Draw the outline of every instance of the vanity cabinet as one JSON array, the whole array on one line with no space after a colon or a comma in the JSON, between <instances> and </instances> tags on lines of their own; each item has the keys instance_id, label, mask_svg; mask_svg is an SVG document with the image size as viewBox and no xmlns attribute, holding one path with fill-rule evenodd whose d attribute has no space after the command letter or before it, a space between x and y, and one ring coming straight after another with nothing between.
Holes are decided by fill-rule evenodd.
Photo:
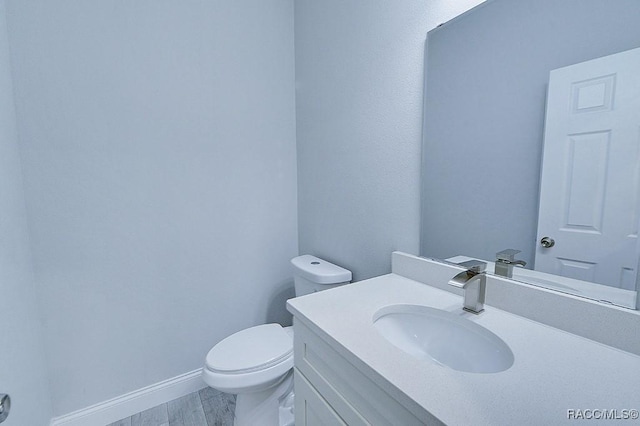
<instances>
[{"instance_id":1,"label":"vanity cabinet","mask_svg":"<svg viewBox=\"0 0 640 426\"><path fill-rule=\"evenodd\" d=\"M410 425L443 424L429 416L413 413L385 391L385 384L365 374L299 319L294 318L295 399L296 426L341 425L357 426L362 425ZM387 389L392 385L386 384Z\"/></svg>"},{"instance_id":2,"label":"vanity cabinet","mask_svg":"<svg viewBox=\"0 0 640 426\"><path fill-rule=\"evenodd\" d=\"M328 403L315 389L302 374L297 368L294 371L295 395L295 421L296 425L301 426L328 425L347 425Z\"/></svg>"},{"instance_id":3,"label":"vanity cabinet","mask_svg":"<svg viewBox=\"0 0 640 426\"><path fill-rule=\"evenodd\" d=\"M296 393L296 424L301 425L476 425L480 426L513 425L527 426L573 424L575 420L568 417L568 410L595 407L607 409L640 407L640 396L637 391L640 380L640 351L637 347L640 316L636 313L553 294L503 278L487 276L487 293L493 297L493 303L515 309L509 312L488 304L482 314L474 316L462 312L462 297L449 291L448 281L461 271L458 267L395 252L393 266L396 272L333 289L288 300L287 307L294 316L294 346ZM392 342L375 324L389 312L425 312L435 310L457 313L497 336L509 349L515 361L509 368L491 373L474 373L448 366ZM618 346L612 347L571 333L571 329L557 328L555 322L577 317L581 323L591 318L582 314L582 310L599 315L599 320L607 325L600 328L592 321L593 334L607 332L615 337ZM535 319L520 315L519 311L541 313L552 319L551 324L542 324ZM458 336L452 335L451 345L458 347ZM399 327L397 336L409 338ZM531 306L544 306L545 310L532 310ZM638 423L635 418L624 423Z\"/></svg>"}]
</instances>

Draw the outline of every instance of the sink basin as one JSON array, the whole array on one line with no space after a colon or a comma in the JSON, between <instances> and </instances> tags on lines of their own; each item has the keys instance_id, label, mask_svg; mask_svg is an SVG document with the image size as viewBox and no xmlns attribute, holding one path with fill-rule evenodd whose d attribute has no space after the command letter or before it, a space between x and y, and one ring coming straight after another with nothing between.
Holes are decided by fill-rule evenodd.
<instances>
[{"instance_id":1,"label":"sink basin","mask_svg":"<svg viewBox=\"0 0 640 426\"><path fill-rule=\"evenodd\" d=\"M514 355L506 343L491 331L457 314L429 307L416 305L392 305L381 309L373 316L374 327L391 343L405 352L419 359L430 360L458 371L474 373L496 373L510 368L514 361Z\"/></svg>"}]
</instances>

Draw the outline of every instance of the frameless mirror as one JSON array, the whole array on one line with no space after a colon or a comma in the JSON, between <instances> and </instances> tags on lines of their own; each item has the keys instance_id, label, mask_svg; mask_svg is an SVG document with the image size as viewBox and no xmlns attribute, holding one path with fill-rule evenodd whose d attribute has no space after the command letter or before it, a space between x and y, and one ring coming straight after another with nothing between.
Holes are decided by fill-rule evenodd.
<instances>
[{"instance_id":1,"label":"frameless mirror","mask_svg":"<svg viewBox=\"0 0 640 426\"><path fill-rule=\"evenodd\" d=\"M507 253L507 259L526 262L525 268L510 268L514 278L541 286L631 308L637 307L637 293L640 153L639 72L618 70L621 63L632 67L640 45L640 29L634 17L640 16L640 1L573 0L558 1L490 0L429 33L426 52L421 255L458 261L471 257L494 262L504 249L518 249L521 253ZM628 122L620 125L621 119L611 117L622 114ZM616 53L628 51L621 61Z\"/></svg>"}]
</instances>

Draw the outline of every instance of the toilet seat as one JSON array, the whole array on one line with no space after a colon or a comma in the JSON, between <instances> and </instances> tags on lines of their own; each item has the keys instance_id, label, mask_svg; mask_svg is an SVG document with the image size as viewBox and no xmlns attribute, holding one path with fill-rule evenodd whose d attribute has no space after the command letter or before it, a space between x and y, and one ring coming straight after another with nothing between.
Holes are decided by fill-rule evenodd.
<instances>
[{"instance_id":1,"label":"toilet seat","mask_svg":"<svg viewBox=\"0 0 640 426\"><path fill-rule=\"evenodd\" d=\"M264 324L240 331L226 338L212 348L207 355L202 377L208 385L224 392L233 393L257 391L273 386L283 379L288 371L293 367L293 343L291 327L284 328L277 324Z\"/></svg>"}]
</instances>

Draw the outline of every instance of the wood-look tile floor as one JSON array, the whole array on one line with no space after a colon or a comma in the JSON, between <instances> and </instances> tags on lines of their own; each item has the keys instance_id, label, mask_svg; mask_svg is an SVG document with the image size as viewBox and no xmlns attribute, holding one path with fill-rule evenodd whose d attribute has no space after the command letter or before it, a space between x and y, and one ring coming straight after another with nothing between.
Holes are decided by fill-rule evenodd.
<instances>
[{"instance_id":1,"label":"wood-look tile floor","mask_svg":"<svg viewBox=\"0 0 640 426\"><path fill-rule=\"evenodd\" d=\"M233 426L236 396L224 393L208 387L198 391L150 409L113 423L106 426Z\"/></svg>"}]
</instances>

